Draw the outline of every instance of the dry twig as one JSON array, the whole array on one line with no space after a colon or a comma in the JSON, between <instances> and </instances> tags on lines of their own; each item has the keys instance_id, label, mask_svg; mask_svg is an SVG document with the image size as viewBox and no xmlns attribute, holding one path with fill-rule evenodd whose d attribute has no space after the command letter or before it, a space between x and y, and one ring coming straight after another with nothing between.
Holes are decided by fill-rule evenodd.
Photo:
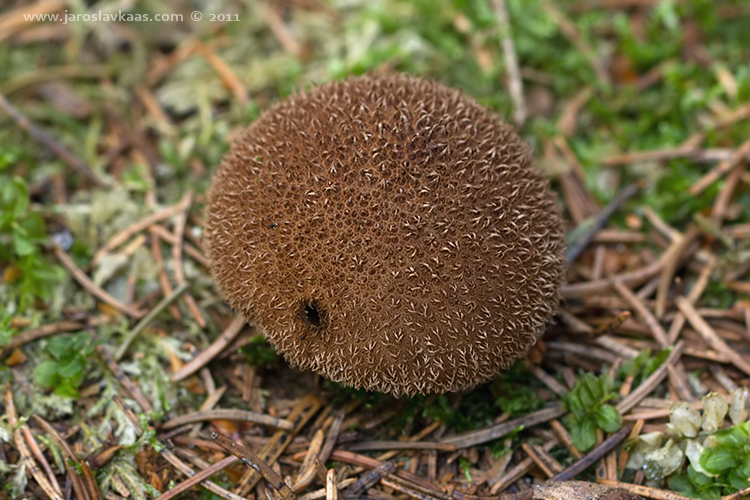
<instances>
[{"instance_id":1,"label":"dry twig","mask_svg":"<svg viewBox=\"0 0 750 500\"><path fill-rule=\"evenodd\" d=\"M243 329L247 323L244 317L238 315L224 331L210 346L172 375L172 380L175 382L182 380L195 373L207 364L216 356L224 350L239 334Z\"/></svg>"},{"instance_id":2,"label":"dry twig","mask_svg":"<svg viewBox=\"0 0 750 500\"><path fill-rule=\"evenodd\" d=\"M120 301L95 284L74 262L70 256L56 244L53 251L60 262L84 289L103 302L113 307L126 315L136 319L140 318L144 313Z\"/></svg>"},{"instance_id":3,"label":"dry twig","mask_svg":"<svg viewBox=\"0 0 750 500\"><path fill-rule=\"evenodd\" d=\"M525 123L528 113L523 90L523 83L521 78L518 60L511 32L510 20L505 0L493 0L493 4L502 42L502 47L506 71L508 78L508 87L509 93L514 104L513 115L513 121L517 127L521 127Z\"/></svg>"},{"instance_id":4,"label":"dry twig","mask_svg":"<svg viewBox=\"0 0 750 500\"><path fill-rule=\"evenodd\" d=\"M566 413L566 410L559 406L542 409L536 412L483 429L445 438L440 441L442 443L455 445L457 449L466 448L487 442L505 436L521 425L529 428L533 426L559 417Z\"/></svg>"},{"instance_id":5,"label":"dry twig","mask_svg":"<svg viewBox=\"0 0 750 500\"><path fill-rule=\"evenodd\" d=\"M272 487L286 500L296 500L296 496L292 490L274 470L252 451L233 442L227 438L216 433L212 433L211 438L223 448L232 454L254 470L261 474Z\"/></svg>"}]
</instances>

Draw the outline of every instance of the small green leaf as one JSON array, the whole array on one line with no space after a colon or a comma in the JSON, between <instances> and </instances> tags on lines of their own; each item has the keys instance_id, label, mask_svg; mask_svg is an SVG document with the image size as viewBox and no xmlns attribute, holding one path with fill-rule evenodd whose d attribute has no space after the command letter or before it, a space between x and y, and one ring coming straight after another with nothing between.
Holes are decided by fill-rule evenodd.
<instances>
[{"instance_id":1,"label":"small green leaf","mask_svg":"<svg viewBox=\"0 0 750 500\"><path fill-rule=\"evenodd\" d=\"M13 177L11 182L6 183L1 193L3 211L10 214L13 219L17 219L25 213L29 205L28 190L23 179L19 177Z\"/></svg>"},{"instance_id":2,"label":"small green leaf","mask_svg":"<svg viewBox=\"0 0 750 500\"><path fill-rule=\"evenodd\" d=\"M618 411L612 405L604 404L598 408L596 412L594 412L594 417L599 428L606 432L610 433L619 430L622 424L622 417Z\"/></svg>"},{"instance_id":3,"label":"small green leaf","mask_svg":"<svg viewBox=\"0 0 750 500\"><path fill-rule=\"evenodd\" d=\"M728 479L729 483L737 490L741 490L750 486L750 481L748 481L748 476L744 474L740 469L734 469L729 472Z\"/></svg>"},{"instance_id":4,"label":"small green leaf","mask_svg":"<svg viewBox=\"0 0 750 500\"><path fill-rule=\"evenodd\" d=\"M459 461L461 468L468 483L471 484L473 480L470 469L472 464L470 460L466 457L461 457Z\"/></svg>"},{"instance_id":5,"label":"small green leaf","mask_svg":"<svg viewBox=\"0 0 750 500\"><path fill-rule=\"evenodd\" d=\"M600 398L597 394L598 382L591 374L586 373L579 378L580 386L578 393L582 404L585 408L590 409L599 402Z\"/></svg>"},{"instance_id":6,"label":"small green leaf","mask_svg":"<svg viewBox=\"0 0 750 500\"><path fill-rule=\"evenodd\" d=\"M622 419L617 410L604 402L616 396L612 391L613 383L609 377L604 375L598 377L590 373L584 373L579 377L571 391L563 395L563 402L575 418L568 418L570 432L578 436L578 442L577 447L582 450L589 449L595 440L595 431L597 427L607 432L613 432L620 428Z\"/></svg>"},{"instance_id":7,"label":"small green leaf","mask_svg":"<svg viewBox=\"0 0 750 500\"><path fill-rule=\"evenodd\" d=\"M705 449L702 455L701 454L700 463L701 467L708 472L714 474L719 474L725 470L733 468L740 464L732 451L721 447Z\"/></svg>"},{"instance_id":8,"label":"small green leaf","mask_svg":"<svg viewBox=\"0 0 750 500\"><path fill-rule=\"evenodd\" d=\"M42 242L46 237L46 230L43 218L38 213L29 213L18 223L26 233L28 237L38 243Z\"/></svg>"},{"instance_id":9,"label":"small green leaf","mask_svg":"<svg viewBox=\"0 0 750 500\"><path fill-rule=\"evenodd\" d=\"M58 365L58 372L61 377L67 378L71 378L79 376L83 372L85 365L83 361L80 356L76 356L70 360L66 363Z\"/></svg>"},{"instance_id":10,"label":"small green leaf","mask_svg":"<svg viewBox=\"0 0 750 500\"><path fill-rule=\"evenodd\" d=\"M685 496L696 498L697 496L697 492L690 479L687 474L678 474L669 477L668 483L670 490L678 492Z\"/></svg>"},{"instance_id":11,"label":"small green leaf","mask_svg":"<svg viewBox=\"0 0 750 500\"><path fill-rule=\"evenodd\" d=\"M688 467L688 475L692 483L698 486L704 486L709 485L713 483L713 478L706 475L698 471L690 464Z\"/></svg>"},{"instance_id":12,"label":"small green leaf","mask_svg":"<svg viewBox=\"0 0 750 500\"><path fill-rule=\"evenodd\" d=\"M585 416L586 412L578 396L575 392L572 391L567 393L563 396L563 400L568 410L572 412L576 417L581 418Z\"/></svg>"},{"instance_id":13,"label":"small green leaf","mask_svg":"<svg viewBox=\"0 0 750 500\"><path fill-rule=\"evenodd\" d=\"M62 379L60 383L56 386L54 391L56 395L63 397L78 398L79 394L78 390L73 386L69 380Z\"/></svg>"},{"instance_id":14,"label":"small green leaf","mask_svg":"<svg viewBox=\"0 0 750 500\"><path fill-rule=\"evenodd\" d=\"M43 362L36 367L34 374L35 380L40 386L48 389L56 386L60 382L60 377L57 371L57 363L53 361L49 360Z\"/></svg>"},{"instance_id":15,"label":"small green leaf","mask_svg":"<svg viewBox=\"0 0 750 500\"><path fill-rule=\"evenodd\" d=\"M36 251L36 247L32 241L26 236L25 231L18 227L15 227L13 231L13 237L14 249L16 254L21 257L30 255Z\"/></svg>"},{"instance_id":16,"label":"small green leaf","mask_svg":"<svg viewBox=\"0 0 750 500\"><path fill-rule=\"evenodd\" d=\"M728 449L735 450L740 450L747 442L748 438L747 436L740 427L734 427L723 430L716 433L716 438L717 444Z\"/></svg>"},{"instance_id":17,"label":"small green leaf","mask_svg":"<svg viewBox=\"0 0 750 500\"><path fill-rule=\"evenodd\" d=\"M596 423L591 419L585 419L577 425L574 425L571 429L571 436L575 447L581 451L587 451L593 447L596 443Z\"/></svg>"},{"instance_id":18,"label":"small green leaf","mask_svg":"<svg viewBox=\"0 0 750 500\"><path fill-rule=\"evenodd\" d=\"M56 359L62 359L71 355L71 341L69 336L57 336L50 339L47 347L47 351Z\"/></svg>"}]
</instances>

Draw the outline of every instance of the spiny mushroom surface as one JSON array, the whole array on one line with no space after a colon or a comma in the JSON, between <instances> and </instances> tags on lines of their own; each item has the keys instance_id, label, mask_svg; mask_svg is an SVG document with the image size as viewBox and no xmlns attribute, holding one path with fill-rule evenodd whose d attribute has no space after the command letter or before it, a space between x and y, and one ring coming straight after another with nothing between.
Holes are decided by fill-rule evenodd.
<instances>
[{"instance_id":1,"label":"spiny mushroom surface","mask_svg":"<svg viewBox=\"0 0 750 500\"><path fill-rule=\"evenodd\" d=\"M215 279L230 305L261 326L270 342L293 364L351 386L400 395L461 390L485 381L526 353L539 337L558 306L558 291L564 275L564 236L557 201L542 173L532 165L529 150L508 124L458 91L436 83L404 75L358 77L330 83L293 96L266 111L238 137L215 174L209 195L205 236Z\"/></svg>"}]
</instances>

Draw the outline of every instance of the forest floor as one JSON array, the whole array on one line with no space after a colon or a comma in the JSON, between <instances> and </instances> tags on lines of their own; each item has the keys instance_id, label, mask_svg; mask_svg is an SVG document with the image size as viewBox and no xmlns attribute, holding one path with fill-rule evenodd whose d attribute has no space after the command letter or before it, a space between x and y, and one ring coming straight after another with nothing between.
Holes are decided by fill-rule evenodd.
<instances>
[{"instance_id":1,"label":"forest floor","mask_svg":"<svg viewBox=\"0 0 750 500\"><path fill-rule=\"evenodd\" d=\"M304 0L128 1L7 0L0 8L0 271L0 499L201 498L490 500L532 498L742 498L750 493L750 203L750 65L748 61L750 4L743 0ZM516 125L564 203L570 253L561 311L533 355L489 383L461 393L400 398L349 389L290 367L254 328L232 312L214 286L201 245L204 205L211 174L236 134L273 103L299 89L352 74L398 71L428 77L462 90ZM145 21L166 14L176 15L168 21ZM29 15L59 15L57 21Z\"/></svg>"}]
</instances>

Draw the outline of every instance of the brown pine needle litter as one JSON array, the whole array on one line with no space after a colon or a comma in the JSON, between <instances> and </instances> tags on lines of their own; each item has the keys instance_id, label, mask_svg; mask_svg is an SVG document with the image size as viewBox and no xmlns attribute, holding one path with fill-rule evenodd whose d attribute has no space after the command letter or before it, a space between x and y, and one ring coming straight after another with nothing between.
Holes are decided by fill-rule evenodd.
<instances>
[{"instance_id":1,"label":"brown pine needle litter","mask_svg":"<svg viewBox=\"0 0 750 500\"><path fill-rule=\"evenodd\" d=\"M750 262L750 77L746 69L750 4L738 1L576 0L569 2L347 0L229 1L194 11L177 1L122 3L117 13L95 2L9 0L0 6L0 426L0 500L35 499L64 500L228 499L233 500L449 500L750 498ZM209 183L231 144L265 112L284 100L318 85L365 73L378 81L401 72L459 90L515 128L560 202L568 254L558 311L524 360L477 387L459 392L401 397L354 390L291 366L263 338L263 329L243 308L250 298L238 294L231 310L218 291L206 229L211 226ZM418 254L441 235L421 230L436 185L476 193L470 155L502 156L502 144L466 142L488 131L474 123L432 123L425 103L390 123L387 112L373 115L380 131L328 140L322 124L360 125L347 121L367 111L360 102L342 104L331 99L315 126L267 129L258 142L287 141L281 171L254 180L262 189L228 186L270 203L283 220L266 219L244 206L230 206L247 256L273 241L266 233L246 235L245 228L295 228L294 252L316 247L322 262L349 243L356 258L335 266L367 269L369 245L404 262L404 269L379 268L364 278L399 284L404 273L440 280L442 252L477 247L494 215L515 207L466 205L462 198L439 200L472 213L473 229L430 256ZM328 213L318 201L350 186L335 179L356 163L360 191L378 192L398 216L389 228L368 205L342 206L340 217L323 221L344 235L335 242L294 218L314 206L310 221ZM283 293L265 293L272 280L256 284L269 309L313 287L304 271L317 257L280 268L277 260L262 261L268 276L299 276ZM502 262L455 260L452 299L484 289L479 268ZM325 345L325 315L311 299L298 310L312 326L309 337L289 340L302 346ZM470 333L493 325L481 307L470 316L450 308L442 312ZM396 148L372 148L373 141L383 136L417 138L412 156L398 157ZM390 297L382 296L370 326L393 320ZM400 213L396 194L426 211L420 220ZM415 282L399 296L417 301L427 282ZM429 139L457 126L466 135L430 143ZM309 183L310 189L290 189L281 173ZM240 168L272 161L240 154ZM356 328L362 344L384 332ZM396 237L357 240L377 228ZM401 179L397 173L424 160L423 169ZM446 217L439 226L446 235L460 222ZM397 236L406 227L424 248ZM361 297L329 296L335 307ZM518 241L505 233L497 247ZM331 271L322 281L349 277ZM423 318L436 315L426 300ZM459 365L472 367L469 350ZM506 297L489 297L502 309ZM528 260L545 257L529 248ZM448 166L439 158L460 158Z\"/></svg>"}]
</instances>

